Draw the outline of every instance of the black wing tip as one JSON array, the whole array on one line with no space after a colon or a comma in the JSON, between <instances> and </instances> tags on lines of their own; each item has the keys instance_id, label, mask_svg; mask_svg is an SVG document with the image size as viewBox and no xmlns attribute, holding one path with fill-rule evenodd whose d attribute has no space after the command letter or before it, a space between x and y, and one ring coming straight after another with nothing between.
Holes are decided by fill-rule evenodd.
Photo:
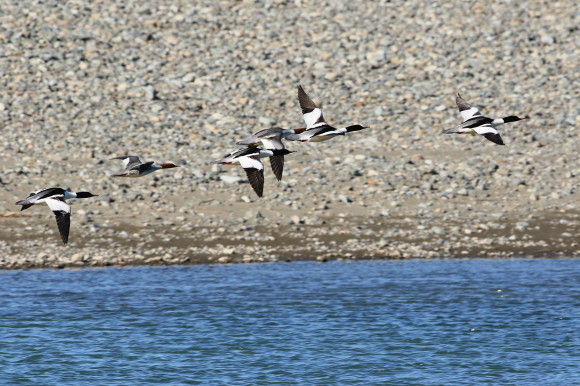
<instances>
[{"instance_id":1,"label":"black wing tip","mask_svg":"<svg viewBox=\"0 0 580 386\"><path fill-rule=\"evenodd\" d=\"M300 99L302 95L306 95L307 97L307 95L302 85L300 83L297 88L298 94L298 96Z\"/></svg>"},{"instance_id":2,"label":"black wing tip","mask_svg":"<svg viewBox=\"0 0 580 386\"><path fill-rule=\"evenodd\" d=\"M300 99L304 94L304 96L308 96L303 87L299 83L297 90L298 90L298 95Z\"/></svg>"},{"instance_id":3,"label":"black wing tip","mask_svg":"<svg viewBox=\"0 0 580 386\"><path fill-rule=\"evenodd\" d=\"M487 133L483 135L485 136L484 137L490 141L498 145L505 145L500 135L498 134L491 133Z\"/></svg>"},{"instance_id":4,"label":"black wing tip","mask_svg":"<svg viewBox=\"0 0 580 386\"><path fill-rule=\"evenodd\" d=\"M284 165L284 155L276 155L278 156L274 156L270 157L270 164L275 176L278 181L282 180Z\"/></svg>"},{"instance_id":5,"label":"black wing tip","mask_svg":"<svg viewBox=\"0 0 580 386\"><path fill-rule=\"evenodd\" d=\"M109 159L112 160L122 160L130 158L139 158L139 156L131 155L125 155L123 156L116 156Z\"/></svg>"},{"instance_id":6,"label":"black wing tip","mask_svg":"<svg viewBox=\"0 0 580 386\"><path fill-rule=\"evenodd\" d=\"M244 168L250 184L258 197L263 197L264 179L264 169L250 168Z\"/></svg>"},{"instance_id":7,"label":"black wing tip","mask_svg":"<svg viewBox=\"0 0 580 386\"><path fill-rule=\"evenodd\" d=\"M57 227L64 245L67 245L69 236L70 228L70 213L62 211L53 211L56 218Z\"/></svg>"},{"instance_id":8,"label":"black wing tip","mask_svg":"<svg viewBox=\"0 0 580 386\"><path fill-rule=\"evenodd\" d=\"M460 111L468 110L472 108L472 106L461 97L459 93L457 93L456 100L456 104Z\"/></svg>"}]
</instances>

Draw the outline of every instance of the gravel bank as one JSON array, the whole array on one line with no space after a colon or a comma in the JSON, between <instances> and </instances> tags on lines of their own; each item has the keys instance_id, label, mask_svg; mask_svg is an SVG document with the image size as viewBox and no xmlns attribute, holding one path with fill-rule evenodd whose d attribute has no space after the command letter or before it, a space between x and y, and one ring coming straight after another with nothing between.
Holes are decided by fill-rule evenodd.
<instances>
[{"instance_id":1,"label":"gravel bank","mask_svg":"<svg viewBox=\"0 0 580 386\"><path fill-rule=\"evenodd\" d=\"M289 1L196 2L195 6L186 1L70 2L10 1L0 9L0 146L3 158L0 174L0 268L247 262L295 259L439 257L446 256L580 255L578 102L578 15L573 1L503 2L451 2L431 7L420 1L333 2ZM267 169L264 199L256 199L241 168L207 165L237 147L233 144L250 133L275 125L287 128L303 127L295 89L299 82L323 109L328 123L340 126L357 122L373 129L322 143L291 143L282 183L278 183ZM70 245L61 246L52 213L41 207L18 213L14 202L36 189L52 185L101 194L93 199L74 201ZM441 131L461 121L453 100L456 91L488 116L529 115L531 119L498 128L507 146L497 146L481 137L441 135ZM108 158L129 153L141 155L143 160L170 161L183 166L135 180L112 179L105 174L121 166Z\"/></svg>"}]
</instances>

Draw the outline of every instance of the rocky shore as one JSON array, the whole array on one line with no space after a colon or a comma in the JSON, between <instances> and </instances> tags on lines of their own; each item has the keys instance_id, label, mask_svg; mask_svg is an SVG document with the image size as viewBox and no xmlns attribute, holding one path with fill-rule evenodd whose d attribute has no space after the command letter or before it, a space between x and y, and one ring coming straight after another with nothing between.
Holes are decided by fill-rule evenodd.
<instances>
[{"instance_id":1,"label":"rocky shore","mask_svg":"<svg viewBox=\"0 0 580 386\"><path fill-rule=\"evenodd\" d=\"M542 256L580 256L578 93L578 18L573 2L454 2L430 6L421 1L331 2L293 1L187 2L183 1L69 2L24 0L3 5L0 17L0 148L3 156L0 171L0 269L283 261L298 260ZM207 165L236 148L235 141L253 132L276 125L287 128L304 127L295 91L299 83L322 108L328 122L338 127L357 122L372 128L323 143L287 143L296 153L287 156L283 182L277 182L266 164L265 198L257 199L239 166ZM69 246L61 245L52 213L44 206L20 212L14 203L32 190L54 186L99 193L94 199L71 200L73 211ZM453 97L457 92L488 116L529 115L531 119L499 127L506 146L498 146L480 137L442 135L441 131L461 122ZM182 166L138 179L112 179L106 173L122 169L112 156L138 154L143 160L170 161Z\"/></svg>"}]
</instances>

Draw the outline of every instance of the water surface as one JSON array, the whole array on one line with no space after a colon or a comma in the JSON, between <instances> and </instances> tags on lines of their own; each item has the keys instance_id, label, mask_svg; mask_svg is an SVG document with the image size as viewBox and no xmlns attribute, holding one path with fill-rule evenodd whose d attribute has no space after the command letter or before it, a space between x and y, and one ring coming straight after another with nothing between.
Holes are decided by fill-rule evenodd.
<instances>
[{"instance_id":1,"label":"water surface","mask_svg":"<svg viewBox=\"0 0 580 386\"><path fill-rule=\"evenodd\" d=\"M212 266L92 269L73 271L66 270L0 271L0 382L15 384L143 384L148 383L235 384L293 383L298 384L444 384L455 383L580 384L580 336L578 332L580 260L548 260L395 261L317 264L309 263Z\"/></svg>"}]
</instances>

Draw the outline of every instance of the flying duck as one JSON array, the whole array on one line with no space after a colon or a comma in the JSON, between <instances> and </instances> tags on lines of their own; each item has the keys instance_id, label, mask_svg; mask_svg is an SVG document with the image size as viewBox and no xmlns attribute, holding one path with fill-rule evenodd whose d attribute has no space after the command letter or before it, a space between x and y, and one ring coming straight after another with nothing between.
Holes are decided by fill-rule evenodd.
<instances>
[{"instance_id":1,"label":"flying duck","mask_svg":"<svg viewBox=\"0 0 580 386\"><path fill-rule=\"evenodd\" d=\"M452 128L442 131L446 134L470 134L474 135L478 134L482 135L487 139L499 145L504 145L504 142L495 127L503 124L526 119L515 116L509 116L497 119L493 119L482 115L477 108L473 107L462 99L458 92L456 98L456 103L462 117L463 123Z\"/></svg>"},{"instance_id":2,"label":"flying duck","mask_svg":"<svg viewBox=\"0 0 580 386\"><path fill-rule=\"evenodd\" d=\"M236 142L236 145L257 146L260 141L266 150L281 150L285 149L282 139L292 134L304 132L304 128L292 130L278 127L273 127L268 129L262 130L243 140ZM278 181L281 181L284 167L284 154L269 156L271 167Z\"/></svg>"},{"instance_id":3,"label":"flying duck","mask_svg":"<svg viewBox=\"0 0 580 386\"><path fill-rule=\"evenodd\" d=\"M123 172L110 174L110 176L115 177L125 177L136 178L145 176L158 170L179 167L179 166L172 163L167 163L157 164L153 161L142 163L138 156L128 156L121 156L110 158L113 159L119 159L123 160L124 165L125 169Z\"/></svg>"},{"instance_id":4,"label":"flying duck","mask_svg":"<svg viewBox=\"0 0 580 386\"><path fill-rule=\"evenodd\" d=\"M350 132L358 131L369 128L361 125L353 125L342 128L335 128L327 124L324 119L322 111L311 99L305 92L300 84L298 87L298 97L306 126L306 130L300 133L287 135L287 139L292 141L311 142L320 142L328 140L339 135L345 135Z\"/></svg>"},{"instance_id":5,"label":"flying duck","mask_svg":"<svg viewBox=\"0 0 580 386\"><path fill-rule=\"evenodd\" d=\"M22 205L21 211L29 208L34 205L41 204L46 204L55 215L57 226L62 240L65 245L68 243L69 232L70 228L70 220L71 210L70 205L65 202L66 198L88 198L98 196L89 192L72 192L66 191L61 188L49 188L32 192L26 199L16 202L16 205Z\"/></svg>"},{"instance_id":6,"label":"flying duck","mask_svg":"<svg viewBox=\"0 0 580 386\"><path fill-rule=\"evenodd\" d=\"M263 197L264 173L264 168L260 159L266 157L282 156L294 152L286 149L282 149L264 150L257 147L248 147L237 150L227 155L222 160L210 162L213 164L225 164L223 165L239 164L243 167L246 174L251 185L258 197Z\"/></svg>"}]
</instances>

